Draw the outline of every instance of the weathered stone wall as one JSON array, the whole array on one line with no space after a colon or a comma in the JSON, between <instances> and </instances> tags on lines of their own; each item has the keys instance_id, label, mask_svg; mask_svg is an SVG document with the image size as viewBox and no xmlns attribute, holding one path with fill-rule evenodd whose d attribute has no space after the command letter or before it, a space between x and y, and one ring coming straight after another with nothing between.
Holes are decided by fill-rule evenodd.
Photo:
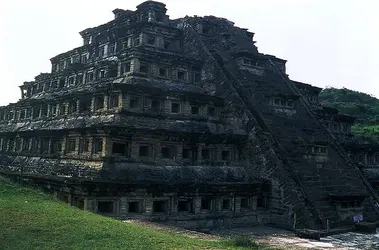
<instances>
[{"instance_id":1,"label":"weathered stone wall","mask_svg":"<svg viewBox=\"0 0 379 250\"><path fill-rule=\"evenodd\" d=\"M178 188L178 192L166 192L158 193L149 189L137 188L127 192L119 190L118 197L104 191L109 192L111 188L92 190L96 192L88 192L89 188L85 196L78 191L71 188L61 188L61 191L56 192L57 198L75 206L111 217L124 220L131 219L149 220L192 229L232 228L250 226L267 223L270 219L270 210L265 206L258 202L258 197L262 197L259 191L246 187L242 187L245 191L241 192L237 192L236 186L227 186L214 187L213 192L211 185L207 186L208 191L186 187ZM188 209L183 210L183 207L179 205L180 201L189 201ZM102 211L103 202L111 204L108 211ZM211 202L210 206L204 209L203 204L203 198ZM161 202L163 206L162 210L157 211L156 202ZM248 197L250 203L241 202Z\"/></svg>"},{"instance_id":2,"label":"weathered stone wall","mask_svg":"<svg viewBox=\"0 0 379 250\"><path fill-rule=\"evenodd\" d=\"M317 223L317 218L312 218L303 200L304 198L298 188L290 174L283 168L283 164L276 154L271 138L262 129L254 117L244 104L231 83L210 53L208 49L194 29L189 26L196 27L196 24L189 20L178 20L178 27L184 27L185 45L184 49L194 57L202 57L205 62L202 73L204 82L208 82L216 87L215 94L224 98L228 112L227 121L236 126L247 130L249 134L248 158L250 163L246 170L253 176L258 176L270 180L272 186L272 190L270 196L270 208L272 213L268 221L271 223L275 223L289 226L293 224L293 214L297 212L298 223L299 227Z\"/></svg>"},{"instance_id":3,"label":"weathered stone wall","mask_svg":"<svg viewBox=\"0 0 379 250\"><path fill-rule=\"evenodd\" d=\"M224 20L213 17L207 17L203 19L199 18L188 19L188 23L195 27L200 23L212 27L213 33L209 34L203 34L194 30L193 34L199 42L199 46L204 48L201 53L217 59L223 70L235 84L236 91L231 91L234 95L244 99L244 104L252 104L247 109L251 111L260 110L252 116L257 119L262 119L260 125L267 128L283 149L280 154L288 160L287 165L295 171L289 175L298 180L296 184L304 187L305 199L312 201L310 206L316 209L319 218L325 223L326 218L332 221L342 220L337 215L336 207L329 194L338 193L347 198L358 192L370 194L363 181L357 169L344 159L329 134L301 103L297 94L290 88L285 80L270 68L265 67L264 75L245 70L238 66L236 59L241 54L247 54L251 58L271 63L272 58L258 53L252 42L248 45L248 40L243 31ZM319 156L305 159L310 147L321 148L325 144L327 148L327 158ZM276 109L272 97L279 97L288 101L285 108ZM217 89L225 89L227 81L218 80ZM378 216L371 212L366 214L368 219L373 219ZM373 206L366 201L367 207L374 211ZM196 40L193 36L190 40Z\"/></svg>"}]
</instances>

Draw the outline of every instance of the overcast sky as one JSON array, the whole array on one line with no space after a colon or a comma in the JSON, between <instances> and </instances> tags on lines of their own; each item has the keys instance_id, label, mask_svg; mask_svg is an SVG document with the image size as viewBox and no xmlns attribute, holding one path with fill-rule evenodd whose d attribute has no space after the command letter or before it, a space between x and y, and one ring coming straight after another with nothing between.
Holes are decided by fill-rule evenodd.
<instances>
[{"instance_id":1,"label":"overcast sky","mask_svg":"<svg viewBox=\"0 0 379 250\"><path fill-rule=\"evenodd\" d=\"M164 0L171 19L188 15L212 15L227 18L240 27L246 28L255 33L256 44L260 52L273 55L287 60L287 72L293 80L302 81L320 87L331 86L340 88L344 87L379 96L379 0L235 0L231 1L215 0ZM16 102L20 97L19 85L26 81L30 81L41 72L50 72L51 67L49 59L58 54L82 45L82 41L78 32L87 28L100 25L113 19L112 9L118 8L135 10L136 6L143 1L124 0L0 0L0 68L1 78L0 105Z\"/></svg>"}]
</instances>

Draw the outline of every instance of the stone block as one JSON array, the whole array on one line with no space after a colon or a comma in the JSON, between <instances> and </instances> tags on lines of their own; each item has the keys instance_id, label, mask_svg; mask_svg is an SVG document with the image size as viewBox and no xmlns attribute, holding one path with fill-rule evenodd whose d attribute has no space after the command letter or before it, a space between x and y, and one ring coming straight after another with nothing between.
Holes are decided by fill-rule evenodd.
<instances>
[{"instance_id":1,"label":"stone block","mask_svg":"<svg viewBox=\"0 0 379 250\"><path fill-rule=\"evenodd\" d=\"M297 236L301 238L312 239L316 240L320 240L320 233L319 231L311 230L297 230L296 233Z\"/></svg>"},{"instance_id":2,"label":"stone block","mask_svg":"<svg viewBox=\"0 0 379 250\"><path fill-rule=\"evenodd\" d=\"M356 232L363 233L375 234L376 232L376 223L364 222L359 222L361 223L356 223L354 229Z\"/></svg>"}]
</instances>

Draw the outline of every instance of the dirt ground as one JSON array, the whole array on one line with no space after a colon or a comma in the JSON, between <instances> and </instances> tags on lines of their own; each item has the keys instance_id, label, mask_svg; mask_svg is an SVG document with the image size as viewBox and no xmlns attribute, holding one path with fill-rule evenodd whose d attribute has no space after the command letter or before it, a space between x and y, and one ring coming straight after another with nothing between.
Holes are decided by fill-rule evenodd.
<instances>
[{"instance_id":1,"label":"dirt ground","mask_svg":"<svg viewBox=\"0 0 379 250\"><path fill-rule=\"evenodd\" d=\"M355 250L369 250L379 249L379 232L370 235L354 233L349 233L331 236L321 239L320 241L300 238L296 237L294 233L289 231L265 226L261 226L246 228L224 229L210 231L209 233L203 233L179 228L156 223L134 220L128 220L127 222L150 227L156 230L163 230L172 232L191 237L209 240L218 240L239 235L244 235L252 237L256 242L278 247L282 249L307 250Z\"/></svg>"}]
</instances>

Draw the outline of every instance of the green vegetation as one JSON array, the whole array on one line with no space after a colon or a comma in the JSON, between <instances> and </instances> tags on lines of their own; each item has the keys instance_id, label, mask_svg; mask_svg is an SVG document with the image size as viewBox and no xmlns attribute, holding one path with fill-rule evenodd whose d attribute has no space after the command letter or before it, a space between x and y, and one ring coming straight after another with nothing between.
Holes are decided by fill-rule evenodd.
<instances>
[{"instance_id":1,"label":"green vegetation","mask_svg":"<svg viewBox=\"0 0 379 250\"><path fill-rule=\"evenodd\" d=\"M248 236L244 236L240 235L242 236L237 236L231 239L231 241L233 245L239 247L243 247L251 249L256 249L260 246L255 242Z\"/></svg>"},{"instance_id":2,"label":"green vegetation","mask_svg":"<svg viewBox=\"0 0 379 250\"><path fill-rule=\"evenodd\" d=\"M363 93L351 90L345 88L341 89L331 88L325 88L320 94L320 99L321 103L325 106L332 107L338 109L342 113L357 117L356 125L352 129L353 134L359 139L371 143L375 142L379 143L379 100L373 96Z\"/></svg>"},{"instance_id":3,"label":"green vegetation","mask_svg":"<svg viewBox=\"0 0 379 250\"><path fill-rule=\"evenodd\" d=\"M52 197L36 190L24 188L0 181L0 249L149 249L263 249L273 249L261 246L248 239L237 239L217 241L204 240L185 236L173 231L159 231L146 227L125 223L71 207L64 203L57 201Z\"/></svg>"},{"instance_id":4,"label":"green vegetation","mask_svg":"<svg viewBox=\"0 0 379 250\"><path fill-rule=\"evenodd\" d=\"M361 124L357 124L352 127L352 131L358 140L363 141L369 143L379 143L379 125L371 125L373 126Z\"/></svg>"}]
</instances>

